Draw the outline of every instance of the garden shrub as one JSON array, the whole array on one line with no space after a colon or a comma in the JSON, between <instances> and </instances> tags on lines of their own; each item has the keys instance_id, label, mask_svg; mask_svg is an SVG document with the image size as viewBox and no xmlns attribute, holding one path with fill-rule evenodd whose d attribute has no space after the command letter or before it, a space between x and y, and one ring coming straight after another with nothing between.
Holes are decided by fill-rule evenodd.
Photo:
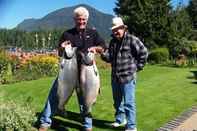
<instances>
[{"instance_id":1,"label":"garden shrub","mask_svg":"<svg viewBox=\"0 0 197 131\"><path fill-rule=\"evenodd\" d=\"M175 61L176 61L175 65L179 67L183 67L190 66L188 67L195 66L197 65L197 43L196 41L186 40L185 41L185 52L184 50L177 55ZM186 47L187 45L187 49Z\"/></svg>"},{"instance_id":2,"label":"garden shrub","mask_svg":"<svg viewBox=\"0 0 197 131\"><path fill-rule=\"evenodd\" d=\"M41 74L43 76L52 76L57 74L58 70L58 58L54 56L44 55L36 55L38 56L33 56L29 61L26 66L27 66L27 68L33 72L38 73L36 74Z\"/></svg>"},{"instance_id":3,"label":"garden shrub","mask_svg":"<svg viewBox=\"0 0 197 131\"><path fill-rule=\"evenodd\" d=\"M11 62L12 72L15 73L16 71L16 70L20 68L20 61L18 57L19 56L14 55L10 55L10 60L11 58L10 64Z\"/></svg>"},{"instance_id":4,"label":"garden shrub","mask_svg":"<svg viewBox=\"0 0 197 131\"><path fill-rule=\"evenodd\" d=\"M33 122L34 124L36 120L35 113L27 104L20 104L13 101L6 101L2 99L4 98L0 98L0 131L32 131L36 129L32 128Z\"/></svg>"},{"instance_id":5,"label":"garden shrub","mask_svg":"<svg viewBox=\"0 0 197 131\"><path fill-rule=\"evenodd\" d=\"M11 60L9 56L5 50L1 49L0 50L0 84L8 83L8 82L12 81L12 71Z\"/></svg>"},{"instance_id":6,"label":"garden shrub","mask_svg":"<svg viewBox=\"0 0 197 131\"><path fill-rule=\"evenodd\" d=\"M190 41L190 42L192 46L191 47L191 51L189 55L189 59L188 62L189 66L196 66L197 64L197 41Z\"/></svg>"},{"instance_id":7,"label":"garden shrub","mask_svg":"<svg viewBox=\"0 0 197 131\"><path fill-rule=\"evenodd\" d=\"M149 55L148 59L149 63L158 64L163 64L167 62L168 62L169 58L169 52L167 48L157 48L153 50L152 50Z\"/></svg>"},{"instance_id":8,"label":"garden shrub","mask_svg":"<svg viewBox=\"0 0 197 131\"><path fill-rule=\"evenodd\" d=\"M30 69L28 65L25 66L19 68L19 70L18 68L14 74L13 79L14 77L15 82L23 81L28 80L35 80L40 78L44 76L40 73L36 72L31 69Z\"/></svg>"},{"instance_id":9,"label":"garden shrub","mask_svg":"<svg viewBox=\"0 0 197 131\"><path fill-rule=\"evenodd\" d=\"M184 67L187 66L187 59L185 55L184 54L180 54L176 59L175 62L176 66L180 67Z\"/></svg>"}]
</instances>

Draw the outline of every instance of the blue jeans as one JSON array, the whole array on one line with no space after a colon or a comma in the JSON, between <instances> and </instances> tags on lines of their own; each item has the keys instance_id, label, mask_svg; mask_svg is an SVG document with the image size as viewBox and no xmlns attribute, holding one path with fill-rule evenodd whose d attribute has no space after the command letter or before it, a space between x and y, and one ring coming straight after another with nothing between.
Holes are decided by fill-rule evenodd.
<instances>
[{"instance_id":1,"label":"blue jeans","mask_svg":"<svg viewBox=\"0 0 197 131\"><path fill-rule=\"evenodd\" d=\"M124 121L125 117L126 117L127 121L126 128L132 129L136 128L136 111L135 94L135 89L136 81L135 79L127 83L122 84L114 81L112 81L112 90L114 103L114 107L116 111L115 114L115 118L116 122L121 123Z\"/></svg>"},{"instance_id":2,"label":"blue jeans","mask_svg":"<svg viewBox=\"0 0 197 131\"><path fill-rule=\"evenodd\" d=\"M51 118L56 112L58 108L58 99L57 95L58 81L58 76L54 81L53 83L47 99L45 105L45 106L40 117L40 126L43 127L50 127L52 122ZM92 128L92 118L89 116L85 115L86 111L83 103L83 99L81 94L79 93L77 93L78 101L81 115L83 119L83 127L86 128Z\"/></svg>"}]
</instances>

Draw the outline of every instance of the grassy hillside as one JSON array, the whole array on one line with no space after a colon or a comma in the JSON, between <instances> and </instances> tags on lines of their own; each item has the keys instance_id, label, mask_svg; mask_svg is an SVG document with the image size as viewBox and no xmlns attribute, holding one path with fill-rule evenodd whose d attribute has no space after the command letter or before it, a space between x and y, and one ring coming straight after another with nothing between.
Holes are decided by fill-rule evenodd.
<instances>
[{"instance_id":1,"label":"grassy hillside","mask_svg":"<svg viewBox=\"0 0 197 131\"><path fill-rule=\"evenodd\" d=\"M192 76L194 75L191 71L195 71L197 70L186 68L178 68L158 66L146 66L145 70L138 74L137 88L136 92L137 100L137 113L138 131L153 131L164 124L166 122L173 118L193 105L197 104L197 98L196 94L197 90L197 80ZM51 83L54 78L44 78L39 80L23 82L10 85L0 85L0 92L4 94L4 98L13 100L24 101L28 100L31 101L37 112L40 112L42 109L50 88ZM113 116L114 112L111 92L110 79L110 69L101 69L100 71L102 86L101 94L98 97L97 102L93 109L94 123L94 131L106 131L113 130L107 125L114 120ZM66 107L70 111L69 115L69 119L63 119L63 125L66 125L70 130L74 131L80 129L80 124L77 113L79 112L78 106L75 93L72 98Z\"/></svg>"}]
</instances>

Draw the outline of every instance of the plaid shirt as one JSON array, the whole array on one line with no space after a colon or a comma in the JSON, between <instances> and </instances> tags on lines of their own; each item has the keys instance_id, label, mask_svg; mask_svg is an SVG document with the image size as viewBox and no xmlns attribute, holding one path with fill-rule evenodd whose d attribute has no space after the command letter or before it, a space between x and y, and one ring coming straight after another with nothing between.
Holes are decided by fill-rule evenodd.
<instances>
[{"instance_id":1,"label":"plaid shirt","mask_svg":"<svg viewBox=\"0 0 197 131\"><path fill-rule=\"evenodd\" d=\"M132 35L127 32L125 32L123 40L121 42L116 39L117 38L112 38L112 40L110 42L109 48L101 55L102 59L106 61L111 63L112 67L112 80L115 81L122 83L124 83L128 82L133 79L134 79L137 71L142 70L146 62L148 56L148 52L147 49L140 40L136 37ZM117 50L117 45L120 44L121 44L119 50Z\"/></svg>"}]
</instances>

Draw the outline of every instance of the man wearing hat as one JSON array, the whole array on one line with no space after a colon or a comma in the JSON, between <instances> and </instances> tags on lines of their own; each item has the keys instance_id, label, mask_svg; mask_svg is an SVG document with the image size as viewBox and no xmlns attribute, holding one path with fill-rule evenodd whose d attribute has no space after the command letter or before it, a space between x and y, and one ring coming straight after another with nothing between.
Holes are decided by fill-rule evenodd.
<instances>
[{"instance_id":1,"label":"man wearing hat","mask_svg":"<svg viewBox=\"0 0 197 131\"><path fill-rule=\"evenodd\" d=\"M142 70L146 62L148 55L147 49L141 41L136 37L130 34L127 30L127 26L125 25L120 17L114 17L112 20L112 28L111 26L112 34L112 38L109 45L109 48L101 55L102 59L106 61L111 63L112 69L112 75L111 73L112 80L111 85L112 83L112 90L114 103L115 113L115 122L111 124L114 128L120 126L125 125L125 131L137 131L136 124L136 113L135 96L136 76L136 72Z\"/></svg>"}]
</instances>

